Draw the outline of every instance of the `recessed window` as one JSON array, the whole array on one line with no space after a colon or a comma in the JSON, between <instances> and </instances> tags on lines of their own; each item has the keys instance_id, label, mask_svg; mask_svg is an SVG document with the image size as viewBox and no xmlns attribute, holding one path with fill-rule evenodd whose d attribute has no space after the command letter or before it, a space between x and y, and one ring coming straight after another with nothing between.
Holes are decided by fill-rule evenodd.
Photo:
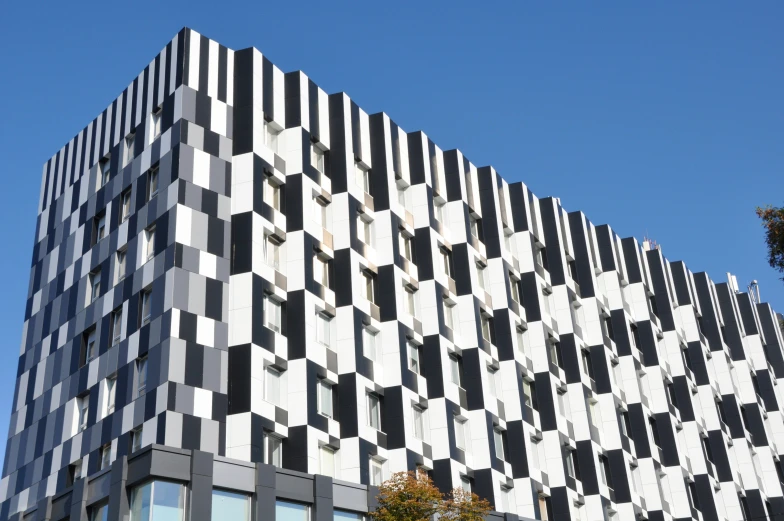
<instances>
[{"instance_id":1,"label":"recessed window","mask_svg":"<svg viewBox=\"0 0 784 521\"><path fill-rule=\"evenodd\" d=\"M282 438L274 434L266 433L264 438L265 448L265 463L272 465L278 468L282 468L282 449L283 447Z\"/></svg>"},{"instance_id":2,"label":"recessed window","mask_svg":"<svg viewBox=\"0 0 784 521\"><path fill-rule=\"evenodd\" d=\"M282 333L282 303L265 294L264 299L264 320L266 327L277 333Z\"/></svg>"},{"instance_id":3,"label":"recessed window","mask_svg":"<svg viewBox=\"0 0 784 521\"><path fill-rule=\"evenodd\" d=\"M137 377L137 398L143 396L146 392L147 385L148 367L148 359L146 356L141 358L137 359L136 363Z\"/></svg>"},{"instance_id":4,"label":"recessed window","mask_svg":"<svg viewBox=\"0 0 784 521\"><path fill-rule=\"evenodd\" d=\"M560 350L560 344L551 337L548 340L548 356L550 363L560 368L562 367L561 357Z\"/></svg>"},{"instance_id":5,"label":"recessed window","mask_svg":"<svg viewBox=\"0 0 784 521\"><path fill-rule=\"evenodd\" d=\"M265 370L265 376L264 399L269 402L277 406L281 405L280 404L282 372L269 365Z\"/></svg>"},{"instance_id":6,"label":"recessed window","mask_svg":"<svg viewBox=\"0 0 784 521\"><path fill-rule=\"evenodd\" d=\"M519 280L513 277L511 273L509 279L510 283L511 295L514 302L521 304L522 302L522 297L520 285L521 284Z\"/></svg>"},{"instance_id":7,"label":"recessed window","mask_svg":"<svg viewBox=\"0 0 784 521\"><path fill-rule=\"evenodd\" d=\"M238 493L217 489L213 489L212 494L212 508L211 521L251 521L251 496L243 493Z\"/></svg>"},{"instance_id":8,"label":"recessed window","mask_svg":"<svg viewBox=\"0 0 784 521\"><path fill-rule=\"evenodd\" d=\"M135 452L141 449L142 445L143 435L143 426L139 426L139 427L131 431L131 452Z\"/></svg>"},{"instance_id":9,"label":"recessed window","mask_svg":"<svg viewBox=\"0 0 784 521\"><path fill-rule=\"evenodd\" d=\"M413 343L414 342L408 341L408 353L409 369L416 374L421 374L420 347Z\"/></svg>"},{"instance_id":10,"label":"recessed window","mask_svg":"<svg viewBox=\"0 0 784 521\"><path fill-rule=\"evenodd\" d=\"M154 165L147 173L147 180L146 201L148 202L158 194L159 188L159 167Z\"/></svg>"},{"instance_id":11,"label":"recessed window","mask_svg":"<svg viewBox=\"0 0 784 521\"><path fill-rule=\"evenodd\" d=\"M91 294L90 297L90 302L95 302L100 295L101 276L101 272L100 267L92 272L89 276Z\"/></svg>"},{"instance_id":12,"label":"recessed window","mask_svg":"<svg viewBox=\"0 0 784 521\"><path fill-rule=\"evenodd\" d=\"M654 417L649 417L649 425L651 430L653 442L657 447L661 447L661 443L656 421Z\"/></svg>"},{"instance_id":13,"label":"recessed window","mask_svg":"<svg viewBox=\"0 0 784 521\"><path fill-rule=\"evenodd\" d=\"M311 143L311 165L319 171L319 172L324 173L324 162L325 154L323 150L314 143Z\"/></svg>"},{"instance_id":14,"label":"recessed window","mask_svg":"<svg viewBox=\"0 0 784 521\"><path fill-rule=\"evenodd\" d=\"M319 343L329 348L331 347L331 334L330 330L331 318L321 313L316 313L316 338Z\"/></svg>"},{"instance_id":15,"label":"recessed window","mask_svg":"<svg viewBox=\"0 0 784 521\"><path fill-rule=\"evenodd\" d=\"M445 326L449 329L454 331L455 327L455 322L454 318L455 308L454 304L450 304L445 298L443 301Z\"/></svg>"},{"instance_id":16,"label":"recessed window","mask_svg":"<svg viewBox=\"0 0 784 521\"><path fill-rule=\"evenodd\" d=\"M540 266L546 270L547 268L547 257L546 250L544 246L535 246L535 255L536 263Z\"/></svg>"},{"instance_id":17,"label":"recessed window","mask_svg":"<svg viewBox=\"0 0 784 521\"><path fill-rule=\"evenodd\" d=\"M123 166L126 166L133 160L135 152L134 150L135 140L135 134L131 133L125 138L124 143L124 157Z\"/></svg>"},{"instance_id":18,"label":"recessed window","mask_svg":"<svg viewBox=\"0 0 784 521\"><path fill-rule=\"evenodd\" d=\"M357 219L357 224L358 238L365 244L372 247L372 222L368 220L361 213Z\"/></svg>"},{"instance_id":19,"label":"recessed window","mask_svg":"<svg viewBox=\"0 0 784 521\"><path fill-rule=\"evenodd\" d=\"M155 237L156 229L154 225L148 228L144 231L143 252L144 252L143 263L147 262L153 259L155 255Z\"/></svg>"},{"instance_id":20,"label":"recessed window","mask_svg":"<svg viewBox=\"0 0 784 521\"><path fill-rule=\"evenodd\" d=\"M452 383L461 386L461 375L462 371L461 364L461 360L458 356L454 355L450 355L449 358L450 374Z\"/></svg>"},{"instance_id":21,"label":"recessed window","mask_svg":"<svg viewBox=\"0 0 784 521\"><path fill-rule=\"evenodd\" d=\"M280 245L271 235L265 234L263 243L264 251L264 257L266 265L276 270L280 271Z\"/></svg>"},{"instance_id":22,"label":"recessed window","mask_svg":"<svg viewBox=\"0 0 784 521\"><path fill-rule=\"evenodd\" d=\"M161 135L162 123L162 107L158 107L150 114L150 144Z\"/></svg>"},{"instance_id":23,"label":"recessed window","mask_svg":"<svg viewBox=\"0 0 784 521\"><path fill-rule=\"evenodd\" d=\"M525 331L522 327L518 326L515 330L517 341L517 348L519 352L526 356L527 356L526 349L525 340L524 335Z\"/></svg>"},{"instance_id":24,"label":"recessed window","mask_svg":"<svg viewBox=\"0 0 784 521\"><path fill-rule=\"evenodd\" d=\"M131 493L130 516L130 521L155 521L159 519L169 521L183 521L185 510L185 486L181 484L162 481L153 481L134 488Z\"/></svg>"},{"instance_id":25,"label":"recessed window","mask_svg":"<svg viewBox=\"0 0 784 521\"><path fill-rule=\"evenodd\" d=\"M589 419L593 427L599 429L602 423L601 412L600 407L598 401L593 399L589 399L588 401Z\"/></svg>"},{"instance_id":26,"label":"recessed window","mask_svg":"<svg viewBox=\"0 0 784 521\"><path fill-rule=\"evenodd\" d=\"M105 406L105 412L104 417L114 412L115 408L116 396L116 376L111 376L113 377L109 377L105 380L106 384L105 393L106 393Z\"/></svg>"},{"instance_id":27,"label":"recessed window","mask_svg":"<svg viewBox=\"0 0 784 521\"><path fill-rule=\"evenodd\" d=\"M463 490L466 494L470 496L472 493L472 486L471 479L466 476L461 476L460 479L461 483L460 485Z\"/></svg>"},{"instance_id":28,"label":"recessed window","mask_svg":"<svg viewBox=\"0 0 784 521\"><path fill-rule=\"evenodd\" d=\"M486 267L482 265L477 263L476 266L478 284L481 289L485 291L487 290L487 272Z\"/></svg>"},{"instance_id":29,"label":"recessed window","mask_svg":"<svg viewBox=\"0 0 784 521\"><path fill-rule=\"evenodd\" d=\"M127 270L126 265L127 253L128 252L124 249L117 251L116 256L115 271L116 283L120 282L125 278Z\"/></svg>"},{"instance_id":30,"label":"recessed window","mask_svg":"<svg viewBox=\"0 0 784 521\"><path fill-rule=\"evenodd\" d=\"M501 503L502 511L507 512L511 511L511 507L515 505L513 494L514 489L510 487L502 486L500 488Z\"/></svg>"},{"instance_id":31,"label":"recessed window","mask_svg":"<svg viewBox=\"0 0 784 521\"><path fill-rule=\"evenodd\" d=\"M490 396L497 399L497 385L496 380L497 370L489 366L488 365L487 369L488 389L489 387Z\"/></svg>"},{"instance_id":32,"label":"recessed window","mask_svg":"<svg viewBox=\"0 0 784 521\"><path fill-rule=\"evenodd\" d=\"M109 467L111 460L111 444L109 443L101 447L100 452L100 469L102 470Z\"/></svg>"},{"instance_id":33,"label":"recessed window","mask_svg":"<svg viewBox=\"0 0 784 521\"><path fill-rule=\"evenodd\" d=\"M274 152L277 153L278 151L278 138L280 132L273 127L269 122L265 121L264 120L263 127L264 144Z\"/></svg>"},{"instance_id":34,"label":"recessed window","mask_svg":"<svg viewBox=\"0 0 784 521\"><path fill-rule=\"evenodd\" d=\"M361 296L372 303L375 303L375 278L373 274L369 271L363 270L361 273L362 277L361 292Z\"/></svg>"},{"instance_id":35,"label":"recessed window","mask_svg":"<svg viewBox=\"0 0 784 521\"><path fill-rule=\"evenodd\" d=\"M93 238L92 245L96 244L103 239L106 235L106 217L105 212L100 212L102 213L97 214L93 221Z\"/></svg>"},{"instance_id":36,"label":"recessed window","mask_svg":"<svg viewBox=\"0 0 784 521\"><path fill-rule=\"evenodd\" d=\"M417 406L412 406L413 434L415 438L420 440L424 440L424 433L425 429L424 420L424 411L421 407Z\"/></svg>"},{"instance_id":37,"label":"recessed window","mask_svg":"<svg viewBox=\"0 0 784 521\"><path fill-rule=\"evenodd\" d=\"M412 238L405 234L401 232L399 235L399 242L400 252L402 256L410 262L414 261L413 260L412 251Z\"/></svg>"},{"instance_id":38,"label":"recessed window","mask_svg":"<svg viewBox=\"0 0 784 521\"><path fill-rule=\"evenodd\" d=\"M116 345L120 343L121 339L122 319L122 308L119 308L112 312L111 317L111 337L112 345Z\"/></svg>"},{"instance_id":39,"label":"recessed window","mask_svg":"<svg viewBox=\"0 0 784 521\"><path fill-rule=\"evenodd\" d=\"M401 207L404 209L406 208L406 197L407 187L398 187L397 193L398 195L398 201Z\"/></svg>"},{"instance_id":40,"label":"recessed window","mask_svg":"<svg viewBox=\"0 0 784 521\"><path fill-rule=\"evenodd\" d=\"M329 289L329 260L320 257L317 253L314 256L314 280L325 288Z\"/></svg>"},{"instance_id":41,"label":"recessed window","mask_svg":"<svg viewBox=\"0 0 784 521\"><path fill-rule=\"evenodd\" d=\"M326 446L319 447L320 463L320 474L327 476L334 477L335 473L335 450L331 448Z\"/></svg>"},{"instance_id":42,"label":"recessed window","mask_svg":"<svg viewBox=\"0 0 784 521\"><path fill-rule=\"evenodd\" d=\"M81 366L91 361L97 356L98 352L96 329L93 327L83 333L82 346Z\"/></svg>"},{"instance_id":43,"label":"recessed window","mask_svg":"<svg viewBox=\"0 0 784 521\"><path fill-rule=\"evenodd\" d=\"M363 353L365 357L373 361L377 361L377 335L378 333L372 330L367 327L363 327L362 335L363 343Z\"/></svg>"},{"instance_id":44,"label":"recessed window","mask_svg":"<svg viewBox=\"0 0 784 521\"><path fill-rule=\"evenodd\" d=\"M104 503L100 505L94 505L90 507L90 521L108 521L108 511L109 507L108 503Z\"/></svg>"},{"instance_id":45,"label":"recessed window","mask_svg":"<svg viewBox=\"0 0 784 521\"><path fill-rule=\"evenodd\" d=\"M80 459L71 464L68 468L68 472L66 482L66 486L72 486L76 480L81 478L82 472L82 460Z\"/></svg>"},{"instance_id":46,"label":"recessed window","mask_svg":"<svg viewBox=\"0 0 784 521\"><path fill-rule=\"evenodd\" d=\"M444 212L445 204L439 204L438 202L434 202L434 218L438 223L445 224L444 217Z\"/></svg>"},{"instance_id":47,"label":"recessed window","mask_svg":"<svg viewBox=\"0 0 784 521\"><path fill-rule=\"evenodd\" d=\"M313 218L318 224L324 228L328 228L327 209L327 204L321 201L319 197L313 197L312 201L313 201L312 207L313 211Z\"/></svg>"},{"instance_id":48,"label":"recessed window","mask_svg":"<svg viewBox=\"0 0 784 521\"><path fill-rule=\"evenodd\" d=\"M76 401L77 415L77 424L79 433L87 429L89 409L89 394L81 397L77 397Z\"/></svg>"},{"instance_id":49,"label":"recessed window","mask_svg":"<svg viewBox=\"0 0 784 521\"><path fill-rule=\"evenodd\" d=\"M120 197L120 224L124 223L129 217L131 212L131 188L129 188L123 192Z\"/></svg>"},{"instance_id":50,"label":"recessed window","mask_svg":"<svg viewBox=\"0 0 784 521\"><path fill-rule=\"evenodd\" d=\"M480 320L481 324L482 336L488 342L492 341L492 318L485 314L480 312Z\"/></svg>"},{"instance_id":51,"label":"recessed window","mask_svg":"<svg viewBox=\"0 0 784 521\"><path fill-rule=\"evenodd\" d=\"M493 439L496 456L498 459L505 460L505 442L504 440L505 436L503 430L496 426L493 430Z\"/></svg>"},{"instance_id":52,"label":"recessed window","mask_svg":"<svg viewBox=\"0 0 784 521\"><path fill-rule=\"evenodd\" d=\"M469 225L470 233L472 237L477 238L479 237L478 224L478 219L472 216L469 216Z\"/></svg>"},{"instance_id":53,"label":"recessed window","mask_svg":"<svg viewBox=\"0 0 784 521\"><path fill-rule=\"evenodd\" d=\"M140 319L140 327L150 323L151 319L152 290L151 285L141 291Z\"/></svg>"},{"instance_id":54,"label":"recessed window","mask_svg":"<svg viewBox=\"0 0 784 521\"><path fill-rule=\"evenodd\" d=\"M592 364L591 355L589 351L585 349L581 349L581 356L583 372L591 379L594 379L594 373Z\"/></svg>"},{"instance_id":55,"label":"recessed window","mask_svg":"<svg viewBox=\"0 0 784 521\"><path fill-rule=\"evenodd\" d=\"M551 292L543 288L542 293L542 297L544 310L549 317L551 314Z\"/></svg>"},{"instance_id":56,"label":"recessed window","mask_svg":"<svg viewBox=\"0 0 784 521\"><path fill-rule=\"evenodd\" d=\"M100 161L99 168L99 181L98 186L99 188L104 186L108 183L110 179L111 161L109 155Z\"/></svg>"},{"instance_id":57,"label":"recessed window","mask_svg":"<svg viewBox=\"0 0 784 521\"><path fill-rule=\"evenodd\" d=\"M465 419L454 415L455 440L457 449L466 450L467 446L467 437L468 421Z\"/></svg>"},{"instance_id":58,"label":"recessed window","mask_svg":"<svg viewBox=\"0 0 784 521\"><path fill-rule=\"evenodd\" d=\"M534 410L538 410L538 406L536 394L535 383L527 380L523 379L524 404ZM562 398L562 395L559 395L559 398Z\"/></svg>"},{"instance_id":59,"label":"recessed window","mask_svg":"<svg viewBox=\"0 0 784 521\"><path fill-rule=\"evenodd\" d=\"M264 201L270 206L276 210L281 211L281 186L276 182L272 176L268 176L265 180L264 185Z\"/></svg>"},{"instance_id":60,"label":"recessed window","mask_svg":"<svg viewBox=\"0 0 784 521\"><path fill-rule=\"evenodd\" d=\"M632 436L631 431L631 426L629 414L627 411L620 411L621 421L621 430L622 434L629 438L633 437Z\"/></svg>"},{"instance_id":61,"label":"recessed window","mask_svg":"<svg viewBox=\"0 0 784 521\"><path fill-rule=\"evenodd\" d=\"M603 326L604 332L609 339L614 340L614 333L612 325L612 322L610 317L605 317L602 322Z\"/></svg>"},{"instance_id":62,"label":"recessed window","mask_svg":"<svg viewBox=\"0 0 784 521\"><path fill-rule=\"evenodd\" d=\"M577 463L574 450L567 448L565 452L565 456L566 468L568 477L575 479L579 479L578 476Z\"/></svg>"},{"instance_id":63,"label":"recessed window","mask_svg":"<svg viewBox=\"0 0 784 521\"><path fill-rule=\"evenodd\" d=\"M327 417L332 418L334 417L333 404L333 384L330 383L324 380L319 380L317 384L318 388L318 409L319 413Z\"/></svg>"},{"instance_id":64,"label":"recessed window","mask_svg":"<svg viewBox=\"0 0 784 521\"><path fill-rule=\"evenodd\" d=\"M410 316L415 317L417 316L416 309L416 299L415 292L411 291L406 288L403 289L403 294L405 301L406 307L406 311Z\"/></svg>"},{"instance_id":65,"label":"recessed window","mask_svg":"<svg viewBox=\"0 0 784 521\"><path fill-rule=\"evenodd\" d=\"M378 395L374 393L367 393L367 418L368 426L377 430L381 430L380 411L380 399Z\"/></svg>"},{"instance_id":66,"label":"recessed window","mask_svg":"<svg viewBox=\"0 0 784 521\"><path fill-rule=\"evenodd\" d=\"M369 462L370 472L370 486L379 486L384 482L383 475L383 462L371 457Z\"/></svg>"},{"instance_id":67,"label":"recessed window","mask_svg":"<svg viewBox=\"0 0 784 521\"><path fill-rule=\"evenodd\" d=\"M358 162L355 162L355 173L356 183L365 193L369 194L371 193L370 176L370 170L365 167Z\"/></svg>"},{"instance_id":68,"label":"recessed window","mask_svg":"<svg viewBox=\"0 0 784 521\"><path fill-rule=\"evenodd\" d=\"M440 251L441 259L441 263L443 272L447 277L451 277L452 270L451 267L451 252L444 248L441 248Z\"/></svg>"}]
</instances>

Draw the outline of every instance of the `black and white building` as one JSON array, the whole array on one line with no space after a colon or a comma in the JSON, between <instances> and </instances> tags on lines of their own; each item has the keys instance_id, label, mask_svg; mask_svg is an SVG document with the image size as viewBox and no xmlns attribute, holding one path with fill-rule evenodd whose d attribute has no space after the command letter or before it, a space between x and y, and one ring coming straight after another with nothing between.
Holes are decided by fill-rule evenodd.
<instances>
[{"instance_id":1,"label":"black and white building","mask_svg":"<svg viewBox=\"0 0 784 521\"><path fill-rule=\"evenodd\" d=\"M44 164L24 328L0 492L0 519L267 520L275 510L277 521L356 519L373 507L374 487L396 470L426 470L441 489L464 486L492 502L496 519L741 521L783 512L784 344L773 310L739 289L733 277L720 283L665 258L659 248L593 224L579 211L567 212L556 198L538 198L521 182L509 184L491 167L476 167L458 150L443 151L422 132L404 132L386 113L367 114L344 93L327 94L301 71L284 73L254 48L235 51L184 28L100 115Z\"/></svg>"}]
</instances>

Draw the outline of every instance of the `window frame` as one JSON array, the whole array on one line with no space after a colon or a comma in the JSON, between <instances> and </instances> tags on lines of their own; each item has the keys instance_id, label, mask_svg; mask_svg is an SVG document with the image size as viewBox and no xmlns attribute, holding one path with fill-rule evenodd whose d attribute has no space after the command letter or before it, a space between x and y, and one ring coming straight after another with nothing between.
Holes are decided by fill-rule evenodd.
<instances>
[{"instance_id":1,"label":"window frame","mask_svg":"<svg viewBox=\"0 0 784 521\"><path fill-rule=\"evenodd\" d=\"M381 400L378 394L371 392L367 392L366 395L367 419L367 426L376 430L377 431L382 432L381 417Z\"/></svg>"},{"instance_id":2,"label":"window frame","mask_svg":"<svg viewBox=\"0 0 784 521\"><path fill-rule=\"evenodd\" d=\"M334 399L332 395L334 390L334 384L331 383L323 379L319 379L317 383L317 407L319 414L328 418L334 419ZM329 396L328 409L325 404L325 396Z\"/></svg>"},{"instance_id":3,"label":"window frame","mask_svg":"<svg viewBox=\"0 0 784 521\"><path fill-rule=\"evenodd\" d=\"M145 355L136 359L136 386L137 384L136 395L136 399L143 397L147 391L147 386L149 365L148 356Z\"/></svg>"}]
</instances>

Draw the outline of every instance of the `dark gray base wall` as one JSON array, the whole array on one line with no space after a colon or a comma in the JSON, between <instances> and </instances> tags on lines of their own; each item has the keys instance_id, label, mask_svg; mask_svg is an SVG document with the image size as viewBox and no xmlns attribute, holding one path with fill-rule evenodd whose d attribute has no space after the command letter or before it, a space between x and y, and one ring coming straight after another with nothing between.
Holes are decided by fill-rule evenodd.
<instances>
[{"instance_id":1,"label":"dark gray base wall","mask_svg":"<svg viewBox=\"0 0 784 521\"><path fill-rule=\"evenodd\" d=\"M36 507L10 517L9 521L89 521L91 509L109 503L109 521L126 521L130 519L130 505L131 489L152 480L173 481L187 486L187 503L185 519L189 521L210 521L212 508L212 490L216 488L252 495L252 520L274 521L276 500L293 501L310 505L310 521L333 521L333 510L337 509L365 514L376 506L377 488L333 479L329 477L292 471L261 463L250 463L217 456L207 452L186 450L157 445L152 445L132 455L117 459L110 467L89 477L76 480L73 486L54 496L40 501ZM492 512L487 521L532 521L515 515Z\"/></svg>"}]
</instances>

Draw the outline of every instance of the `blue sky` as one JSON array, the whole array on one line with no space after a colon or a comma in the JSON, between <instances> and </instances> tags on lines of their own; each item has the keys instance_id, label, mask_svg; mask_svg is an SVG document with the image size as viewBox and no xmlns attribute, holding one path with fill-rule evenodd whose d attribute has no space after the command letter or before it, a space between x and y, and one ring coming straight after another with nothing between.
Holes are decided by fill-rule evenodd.
<instances>
[{"instance_id":1,"label":"blue sky","mask_svg":"<svg viewBox=\"0 0 784 521\"><path fill-rule=\"evenodd\" d=\"M0 424L4 430L10 412L29 274L42 164L102 110L120 93L178 30L185 24L235 50L255 45L284 71L301 69L328 92L345 91L369 113L385 111L406 131L423 130L443 149L460 148L476 166L491 164L509 181L523 180L539 196L558 195L568 210L582 209L595 224L609 223L621 236L654 237L670 260L685 260L692 271L705 271L719 283L730 270L744 287L753 278L760 282L762 297L784 312L784 285L766 262L762 228L754 214L755 204L784 204L784 36L784 3L772 1L744 2L582 2L573 4L542 2L304 2L192 2L85 2L50 4L7 2L0 23L0 144L4 190L0 191L0 233L4 241L0 269L5 277L0 309ZM0 459L5 449L5 434L0 435Z\"/></svg>"}]
</instances>

